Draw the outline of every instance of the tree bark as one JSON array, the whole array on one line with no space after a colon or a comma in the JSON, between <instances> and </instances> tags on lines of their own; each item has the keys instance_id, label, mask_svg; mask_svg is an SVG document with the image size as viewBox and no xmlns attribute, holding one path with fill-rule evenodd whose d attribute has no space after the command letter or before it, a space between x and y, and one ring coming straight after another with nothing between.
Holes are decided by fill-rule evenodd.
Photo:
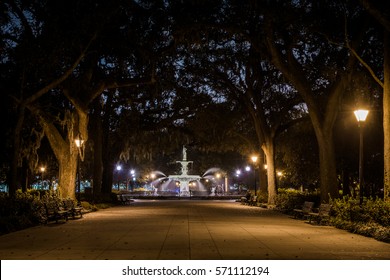
<instances>
[{"instance_id":1,"label":"tree bark","mask_svg":"<svg viewBox=\"0 0 390 280\"><path fill-rule=\"evenodd\" d=\"M263 150L261 148L260 151L258 159L258 167L259 173L258 171L259 183L259 190L263 192L268 193L268 189L267 174L266 170L264 168L264 164L266 156Z\"/></svg>"},{"instance_id":2,"label":"tree bark","mask_svg":"<svg viewBox=\"0 0 390 280\"><path fill-rule=\"evenodd\" d=\"M87 132L88 119L87 114L88 113L77 110L69 115L70 120L67 120L67 132L64 137L62 135L57 128L52 122L52 116L47 115L38 108L37 107L29 106L30 111L37 116L56 158L58 160L59 168L59 197L75 199L76 182L77 164L80 151L74 142L75 137L79 132L84 140L88 138L81 135Z\"/></svg>"},{"instance_id":3,"label":"tree bark","mask_svg":"<svg viewBox=\"0 0 390 280\"><path fill-rule=\"evenodd\" d=\"M59 166L59 193L60 197L65 198L69 198L76 199L75 190L76 192L76 181L77 165L78 159L77 161L78 153L77 148L70 148L68 144L67 147L61 151L61 154L59 158L57 158ZM69 154L69 149L71 151ZM74 146L76 145L71 145Z\"/></svg>"},{"instance_id":4,"label":"tree bark","mask_svg":"<svg viewBox=\"0 0 390 280\"><path fill-rule=\"evenodd\" d=\"M346 63L345 71L340 70L327 90L328 94L326 99L319 102L315 97L315 93L310 89L311 82L306 77L299 64L295 58L292 49L288 49L286 55L282 54L275 44L276 39L274 37L271 29L268 29L267 44L271 57L272 62L283 74L297 90L305 102L308 108L309 114L316 136L319 149L321 202L328 202L330 198L338 198L338 190L336 166L333 132L334 125L343 93L347 87L352 75L351 74L356 59L351 55Z\"/></svg>"},{"instance_id":5,"label":"tree bark","mask_svg":"<svg viewBox=\"0 0 390 280\"><path fill-rule=\"evenodd\" d=\"M384 201L390 201L390 31L385 30L384 39L384 78L383 101L383 121L384 143Z\"/></svg>"},{"instance_id":6,"label":"tree bark","mask_svg":"<svg viewBox=\"0 0 390 280\"><path fill-rule=\"evenodd\" d=\"M13 152L12 156L10 172L9 193L10 196L14 196L18 187L18 170L21 147L21 132L23 127L25 115L25 109L26 109L24 104L21 104L18 109L17 114L17 120L15 128L13 132Z\"/></svg>"},{"instance_id":7,"label":"tree bark","mask_svg":"<svg viewBox=\"0 0 390 280\"><path fill-rule=\"evenodd\" d=\"M276 177L275 170L275 146L274 142L276 133L275 132L279 124L274 124L275 127L270 127L267 123L265 114L259 96L255 96L253 89L248 89L244 98L247 108L252 118L254 125L258 141L262 150L266 156L267 170L267 186L266 190L268 191L268 204L271 208L275 205L275 201L277 193ZM262 168L263 160L259 164L259 174L265 174L263 167Z\"/></svg>"},{"instance_id":8,"label":"tree bark","mask_svg":"<svg viewBox=\"0 0 390 280\"><path fill-rule=\"evenodd\" d=\"M321 136L317 136L318 145L319 149L319 159L320 176L321 202L328 202L330 198L336 198L339 196L338 192L337 179L337 175L335 155L334 146L333 133L324 133L320 130L315 134L317 135L319 134Z\"/></svg>"},{"instance_id":9,"label":"tree bark","mask_svg":"<svg viewBox=\"0 0 390 280\"><path fill-rule=\"evenodd\" d=\"M268 137L262 147L266 156L267 168L267 173L268 195L268 207L270 208L274 208L277 192L276 176L275 163L275 152L274 137Z\"/></svg>"}]
</instances>

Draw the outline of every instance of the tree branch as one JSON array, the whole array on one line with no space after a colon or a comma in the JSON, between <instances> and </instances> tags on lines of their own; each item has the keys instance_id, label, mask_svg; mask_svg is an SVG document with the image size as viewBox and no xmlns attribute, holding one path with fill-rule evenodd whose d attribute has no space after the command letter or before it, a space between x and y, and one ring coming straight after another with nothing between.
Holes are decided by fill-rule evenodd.
<instances>
[{"instance_id":1,"label":"tree branch","mask_svg":"<svg viewBox=\"0 0 390 280\"><path fill-rule=\"evenodd\" d=\"M384 86L384 84L375 73L373 70L363 59L355 50L351 45L348 38L347 31L346 20L345 22L345 36L346 46L350 51L358 60L368 71L377 83L383 88ZM368 1L364 1L362 2L366 2Z\"/></svg>"},{"instance_id":2,"label":"tree branch","mask_svg":"<svg viewBox=\"0 0 390 280\"><path fill-rule=\"evenodd\" d=\"M96 35L94 35L88 43L80 55L71 66L68 70L64 72L61 76L39 90L34 94L28 98L23 101L23 103L28 104L32 103L48 92L50 90L54 88L60 84L64 81L71 75L75 68L79 65L80 61L84 58L86 52L94 39Z\"/></svg>"},{"instance_id":3,"label":"tree branch","mask_svg":"<svg viewBox=\"0 0 390 280\"><path fill-rule=\"evenodd\" d=\"M386 30L390 32L390 21L388 15L386 15L383 11L376 7L368 0L360 0L361 5L372 15L372 17L376 19Z\"/></svg>"}]
</instances>

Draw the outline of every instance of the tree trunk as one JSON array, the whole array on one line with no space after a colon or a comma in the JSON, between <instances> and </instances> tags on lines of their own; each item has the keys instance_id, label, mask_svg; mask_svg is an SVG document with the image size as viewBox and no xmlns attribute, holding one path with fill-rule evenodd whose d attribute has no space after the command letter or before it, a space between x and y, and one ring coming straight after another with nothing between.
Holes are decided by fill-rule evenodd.
<instances>
[{"instance_id":1,"label":"tree trunk","mask_svg":"<svg viewBox=\"0 0 390 280\"><path fill-rule=\"evenodd\" d=\"M264 151L261 148L258 160L258 167L259 173L258 171L259 185L259 190L263 192L268 193L268 192L267 173L265 169L264 170L265 155Z\"/></svg>"},{"instance_id":2,"label":"tree trunk","mask_svg":"<svg viewBox=\"0 0 390 280\"><path fill-rule=\"evenodd\" d=\"M319 156L320 180L321 198L321 202L328 202L330 197L333 199L339 196L338 192L337 179L336 165L334 147L333 133L324 133L324 131L318 128L315 128L318 143L319 151Z\"/></svg>"},{"instance_id":3,"label":"tree trunk","mask_svg":"<svg viewBox=\"0 0 390 280\"><path fill-rule=\"evenodd\" d=\"M275 162L275 153L274 140L273 138L271 139L267 139L264 145L263 144L263 149L266 155L267 165L267 172L268 192L268 207L271 208L275 205L275 201L277 193L276 177Z\"/></svg>"},{"instance_id":4,"label":"tree trunk","mask_svg":"<svg viewBox=\"0 0 390 280\"><path fill-rule=\"evenodd\" d=\"M59 165L59 191L60 197L67 198L75 198L77 165L78 159L80 155L80 151L74 142L75 137L77 137L79 132L84 142L88 139L87 131L88 121L87 113L80 110L76 110L71 114L67 125L72 127L68 128L68 133L64 137L53 123L49 115L46 119L46 115L37 108L32 107L31 105L30 110L37 116L57 160Z\"/></svg>"},{"instance_id":5,"label":"tree trunk","mask_svg":"<svg viewBox=\"0 0 390 280\"><path fill-rule=\"evenodd\" d=\"M384 79L383 102L383 120L384 142L384 201L390 201L390 32L386 30L384 36Z\"/></svg>"},{"instance_id":6,"label":"tree trunk","mask_svg":"<svg viewBox=\"0 0 390 280\"><path fill-rule=\"evenodd\" d=\"M108 195L106 194L110 194L112 192L113 178L113 168L114 164L110 161L105 161L104 159L103 163L103 167L102 186L102 193Z\"/></svg>"},{"instance_id":7,"label":"tree trunk","mask_svg":"<svg viewBox=\"0 0 390 280\"><path fill-rule=\"evenodd\" d=\"M18 179L19 177L18 170L21 145L21 133L23 126L25 114L25 107L23 104L18 108L17 115L17 120L15 128L13 132L13 150L11 162L10 175L9 190L9 194L10 196L14 196L18 187Z\"/></svg>"},{"instance_id":8,"label":"tree trunk","mask_svg":"<svg viewBox=\"0 0 390 280\"><path fill-rule=\"evenodd\" d=\"M75 199L76 184L77 162L78 152L74 147L70 154L68 149L63 149L60 157L57 158L59 166L59 191L60 197L65 198L70 198Z\"/></svg>"}]
</instances>

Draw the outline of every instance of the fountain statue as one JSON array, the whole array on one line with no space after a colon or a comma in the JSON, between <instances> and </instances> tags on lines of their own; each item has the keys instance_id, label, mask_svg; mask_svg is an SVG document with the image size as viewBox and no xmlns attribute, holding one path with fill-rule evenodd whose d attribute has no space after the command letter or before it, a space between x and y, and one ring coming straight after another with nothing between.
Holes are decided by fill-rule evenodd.
<instances>
[{"instance_id":1,"label":"fountain statue","mask_svg":"<svg viewBox=\"0 0 390 280\"><path fill-rule=\"evenodd\" d=\"M181 164L181 174L177 175L169 175L168 178L172 180L177 182L177 183L180 187L179 195L182 196L190 196L190 194L189 183L192 182L197 181L201 179L201 177L197 175L188 175L188 165L193 163L192 161L188 161L187 158L187 150L185 146L183 146L182 153L183 157L181 161L176 161L176 162Z\"/></svg>"},{"instance_id":2,"label":"fountain statue","mask_svg":"<svg viewBox=\"0 0 390 280\"><path fill-rule=\"evenodd\" d=\"M194 162L187 160L187 148L183 145L182 152L182 160L175 162L180 163L181 167L180 174L167 176L163 172L158 171L153 172L159 176L154 182L159 186L158 188L160 194L167 194L172 193L173 190L178 191L178 195L184 197L191 196L191 192L194 191L197 195L215 195L215 186L212 190L212 193L210 194L202 182L209 181L214 179L214 174L220 169L216 168L211 168L206 171L202 176L196 175L189 175L189 166ZM156 189L153 195L158 195Z\"/></svg>"}]
</instances>

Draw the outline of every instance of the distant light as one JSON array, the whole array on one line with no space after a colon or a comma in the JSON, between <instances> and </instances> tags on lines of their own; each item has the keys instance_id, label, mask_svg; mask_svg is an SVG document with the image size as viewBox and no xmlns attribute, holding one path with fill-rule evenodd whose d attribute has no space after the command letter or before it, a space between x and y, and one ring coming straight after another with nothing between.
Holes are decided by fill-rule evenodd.
<instances>
[{"instance_id":1,"label":"distant light","mask_svg":"<svg viewBox=\"0 0 390 280\"><path fill-rule=\"evenodd\" d=\"M366 119L369 112L368 110L360 109L355 111L354 112L354 113L358 122L364 122Z\"/></svg>"},{"instance_id":2,"label":"distant light","mask_svg":"<svg viewBox=\"0 0 390 280\"><path fill-rule=\"evenodd\" d=\"M250 166L246 166L245 169L246 171L250 171L251 170Z\"/></svg>"},{"instance_id":3,"label":"distant light","mask_svg":"<svg viewBox=\"0 0 390 280\"><path fill-rule=\"evenodd\" d=\"M241 173L241 170L236 170L236 174L238 177Z\"/></svg>"},{"instance_id":4,"label":"distant light","mask_svg":"<svg viewBox=\"0 0 390 280\"><path fill-rule=\"evenodd\" d=\"M46 167L45 169L45 167L40 167L40 171L43 172L45 172Z\"/></svg>"},{"instance_id":5,"label":"distant light","mask_svg":"<svg viewBox=\"0 0 390 280\"><path fill-rule=\"evenodd\" d=\"M282 176L284 174L280 171L278 171L277 174L278 176Z\"/></svg>"},{"instance_id":6,"label":"distant light","mask_svg":"<svg viewBox=\"0 0 390 280\"><path fill-rule=\"evenodd\" d=\"M122 166L121 165L117 165L116 168L117 172L118 171L122 170Z\"/></svg>"},{"instance_id":7,"label":"distant light","mask_svg":"<svg viewBox=\"0 0 390 280\"><path fill-rule=\"evenodd\" d=\"M256 163L258 159L258 156L254 155L252 157L251 155L251 159L253 163Z\"/></svg>"},{"instance_id":8,"label":"distant light","mask_svg":"<svg viewBox=\"0 0 390 280\"><path fill-rule=\"evenodd\" d=\"M264 164L264 169L268 169L268 165L266 164Z\"/></svg>"},{"instance_id":9,"label":"distant light","mask_svg":"<svg viewBox=\"0 0 390 280\"><path fill-rule=\"evenodd\" d=\"M78 139L76 139L74 140L77 147L79 148L83 145L84 141L85 140Z\"/></svg>"},{"instance_id":10,"label":"distant light","mask_svg":"<svg viewBox=\"0 0 390 280\"><path fill-rule=\"evenodd\" d=\"M134 176L135 174L135 170L133 168L131 171L130 169L130 174Z\"/></svg>"}]
</instances>

